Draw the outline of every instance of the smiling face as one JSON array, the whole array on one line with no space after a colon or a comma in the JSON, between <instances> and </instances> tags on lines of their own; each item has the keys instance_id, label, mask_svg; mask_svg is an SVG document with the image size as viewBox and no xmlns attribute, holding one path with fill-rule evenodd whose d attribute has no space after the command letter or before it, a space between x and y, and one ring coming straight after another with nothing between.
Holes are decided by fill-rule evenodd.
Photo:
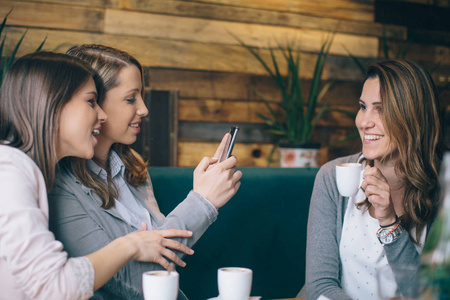
<instances>
[{"instance_id":1,"label":"smiling face","mask_svg":"<svg viewBox=\"0 0 450 300\"><path fill-rule=\"evenodd\" d=\"M364 157L371 160L381 160L386 156L392 154L396 149L396 147L392 148L390 138L386 132L382 117L382 102L380 98L380 83L378 78L368 78L364 84L360 100L360 109L358 112L355 122L361 138Z\"/></svg>"},{"instance_id":2,"label":"smiling face","mask_svg":"<svg viewBox=\"0 0 450 300\"><path fill-rule=\"evenodd\" d=\"M97 97L97 91L94 81L91 77L74 95L62 108L59 118L59 124L57 144L57 155L58 159L69 156L74 156L89 159L93 157L94 153L94 147L97 142L97 136L101 128L101 124L105 121L107 117L103 111L98 105L96 101Z\"/></svg>"},{"instance_id":3,"label":"smiling face","mask_svg":"<svg viewBox=\"0 0 450 300\"><path fill-rule=\"evenodd\" d=\"M142 119L149 114L142 97L142 80L140 70L134 65L128 65L120 70L117 79L118 85L107 92L104 100L101 104L102 108L108 116L108 121L103 124L101 133L98 138L99 142L95 149L95 156L101 159L104 158L105 153L108 153L111 146L115 143L119 143L129 145L135 142L141 126Z\"/></svg>"}]
</instances>

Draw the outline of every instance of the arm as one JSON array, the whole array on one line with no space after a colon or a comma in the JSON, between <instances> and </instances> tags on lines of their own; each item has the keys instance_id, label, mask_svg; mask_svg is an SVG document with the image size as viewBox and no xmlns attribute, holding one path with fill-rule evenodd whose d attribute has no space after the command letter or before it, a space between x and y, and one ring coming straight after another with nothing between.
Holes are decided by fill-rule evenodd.
<instances>
[{"instance_id":1,"label":"arm","mask_svg":"<svg viewBox=\"0 0 450 300\"><path fill-rule=\"evenodd\" d=\"M337 224L342 221L338 217L339 196L335 185L334 164L328 163L321 168L317 174L312 195L308 220L306 263L306 286L307 298L314 300L323 295L331 299L352 299L342 291L340 284L340 270L339 247L337 233Z\"/></svg>"},{"instance_id":2,"label":"arm","mask_svg":"<svg viewBox=\"0 0 450 300\"><path fill-rule=\"evenodd\" d=\"M48 230L47 197L44 179L38 168L21 156L19 157L1 157L0 162L0 187L1 191L0 204L0 259L7 264L9 270L0 270L11 274L16 281L15 287L20 287L27 297L34 299L83 299L92 297L94 272L90 263L86 258L67 259L67 253L63 252L61 243L55 239L52 233Z\"/></svg>"},{"instance_id":3,"label":"arm","mask_svg":"<svg viewBox=\"0 0 450 300\"><path fill-rule=\"evenodd\" d=\"M218 214L217 210L228 202L235 194L240 186L240 179L242 176L242 172L236 170L237 159L234 157L229 158L221 163L217 163L217 159L213 158L204 157L195 170L194 175L193 191L189 193L186 199L182 202L165 218L159 211L153 193L151 182L149 182L148 199L147 204L151 211L154 218L161 220L155 229L175 228L192 230L194 236L190 239L184 239L179 241L191 247L196 243L206 230L216 219ZM224 137L215 154L215 157L219 156L223 149L229 135L227 132Z\"/></svg>"},{"instance_id":4,"label":"arm","mask_svg":"<svg viewBox=\"0 0 450 300\"><path fill-rule=\"evenodd\" d=\"M85 255L92 260L96 273L95 287L99 288L107 281L105 288L118 297L125 298L142 297L142 272L163 268L158 264L148 262L157 262L164 265L169 263L162 256L184 265L178 257L166 248L172 248L185 253L192 254L191 250L175 241L164 238L167 237L188 237L192 233L176 230L168 230L156 232L143 230L131 233L131 227L116 226L112 217L113 231L104 229L104 224L99 222L99 218L95 218L95 214L107 214L99 207L89 213L77 197L59 186L55 186L49 197L51 211L50 218L51 228L57 238L63 242L66 251L72 256L80 256ZM97 205L92 200L93 208Z\"/></svg>"}]
</instances>

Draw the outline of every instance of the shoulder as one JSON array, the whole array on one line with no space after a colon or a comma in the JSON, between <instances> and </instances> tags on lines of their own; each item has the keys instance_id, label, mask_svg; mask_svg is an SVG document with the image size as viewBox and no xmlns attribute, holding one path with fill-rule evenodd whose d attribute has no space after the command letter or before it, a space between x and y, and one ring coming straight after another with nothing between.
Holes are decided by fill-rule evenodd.
<instances>
[{"instance_id":1,"label":"shoulder","mask_svg":"<svg viewBox=\"0 0 450 300\"><path fill-rule=\"evenodd\" d=\"M0 165L2 166L1 170L11 172L11 170L16 171L26 176L30 179L41 178L43 179L42 173L39 168L33 160L26 154L22 151L14 147L9 146L5 145L0 145Z\"/></svg>"}]
</instances>

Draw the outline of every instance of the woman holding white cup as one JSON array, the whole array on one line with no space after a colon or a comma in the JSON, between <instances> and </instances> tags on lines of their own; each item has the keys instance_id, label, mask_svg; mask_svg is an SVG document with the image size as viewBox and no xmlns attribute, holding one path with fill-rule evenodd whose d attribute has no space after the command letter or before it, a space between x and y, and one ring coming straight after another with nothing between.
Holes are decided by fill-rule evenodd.
<instances>
[{"instance_id":1,"label":"woman holding white cup","mask_svg":"<svg viewBox=\"0 0 450 300\"><path fill-rule=\"evenodd\" d=\"M378 269L395 264L419 265L421 251L427 231L436 213L438 173L443 151L443 143L439 105L433 82L430 76L423 68L412 62L404 60L393 60L374 64L369 67L359 102L360 108L355 121L362 141L362 153L336 159L325 164L317 174L311 202L308 225L306 276L306 287L307 299L316 299L321 295L334 299L378 299L376 276ZM341 165L347 163L362 164L354 168L354 179L335 170L341 168L351 170ZM357 188L347 195L339 194L337 186L342 182ZM357 175L362 171L362 177Z\"/></svg>"}]
</instances>

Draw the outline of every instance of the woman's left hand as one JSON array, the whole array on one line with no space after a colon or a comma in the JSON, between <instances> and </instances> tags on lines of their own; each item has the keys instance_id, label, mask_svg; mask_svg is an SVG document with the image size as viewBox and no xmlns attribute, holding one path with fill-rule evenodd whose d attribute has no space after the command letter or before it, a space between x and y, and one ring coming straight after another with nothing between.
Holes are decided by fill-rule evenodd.
<instances>
[{"instance_id":1,"label":"woman's left hand","mask_svg":"<svg viewBox=\"0 0 450 300\"><path fill-rule=\"evenodd\" d=\"M382 226L394 223L396 219L396 214L392 200L391 195L391 189L385 177L377 167L373 167L367 166L363 173L364 179L360 187L365 191L365 194L368 200L372 205L374 209L374 216L379 222Z\"/></svg>"}]
</instances>

